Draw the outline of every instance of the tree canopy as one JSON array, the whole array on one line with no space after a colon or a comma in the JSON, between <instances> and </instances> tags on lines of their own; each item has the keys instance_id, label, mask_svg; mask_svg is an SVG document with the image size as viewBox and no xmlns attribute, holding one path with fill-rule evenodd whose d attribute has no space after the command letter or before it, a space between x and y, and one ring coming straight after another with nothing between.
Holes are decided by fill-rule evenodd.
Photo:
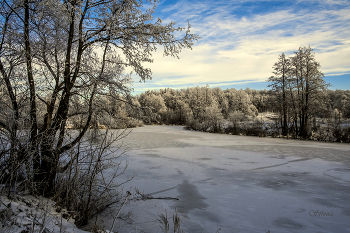
<instances>
[{"instance_id":1,"label":"tree canopy","mask_svg":"<svg viewBox=\"0 0 350 233\"><path fill-rule=\"evenodd\" d=\"M157 1L119 0L70 0L66 1L56 0L7 0L0 3L0 24L1 36L0 40L1 104L4 108L0 120L1 131L7 138L7 150L3 150L2 156L8 155L7 159L12 160L6 165L18 167L23 162L27 161L27 172L32 171L32 178L40 193L48 194L53 185L57 172L61 171L59 164L60 157L76 146L88 129L93 118L104 110L101 100L106 96L116 99L121 95L127 96L131 89L131 76L125 73L125 68L130 67L144 81L152 78L152 71L144 65L152 60L151 55L158 47L163 47L165 56L178 56L182 49L191 47L199 37L190 33L190 23L187 28L176 27L174 22L164 24L161 19L154 19L152 15L156 9ZM72 117L78 115L82 117L83 127L79 134L71 139L66 138L66 127ZM19 139L19 129L28 131L27 138Z\"/></svg>"}]
</instances>

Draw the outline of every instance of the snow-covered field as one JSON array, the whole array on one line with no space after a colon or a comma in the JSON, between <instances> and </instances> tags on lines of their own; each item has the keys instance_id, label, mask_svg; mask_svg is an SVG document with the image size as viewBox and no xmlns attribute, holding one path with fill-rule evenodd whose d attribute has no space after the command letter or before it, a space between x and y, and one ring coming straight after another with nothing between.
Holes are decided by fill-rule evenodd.
<instances>
[{"instance_id":1,"label":"snow-covered field","mask_svg":"<svg viewBox=\"0 0 350 233\"><path fill-rule=\"evenodd\" d=\"M133 195L128 203L122 210L113 230L120 232L161 232L158 214L167 214L171 225L175 207L181 218L181 227L186 232L272 232L350 232L350 144L325 143L271 138L263 138L213 134L185 130L177 126L146 126L134 129L124 142L128 146L128 156L129 166L121 181L127 177L135 176L133 180L124 186L125 190L130 190ZM110 230L114 216L108 213L100 218L99 224ZM135 187L148 198L141 200L135 191Z\"/></svg>"},{"instance_id":2,"label":"snow-covered field","mask_svg":"<svg viewBox=\"0 0 350 233\"><path fill-rule=\"evenodd\" d=\"M167 215L172 229L172 217L176 209L181 219L181 229L188 233L243 232L272 232L350 232L350 144L328 143L270 138L249 137L207 133L185 130L178 126L147 126L134 129L123 141L124 148L128 148L126 155L121 156L123 164L129 160L129 167L117 182L123 182L129 177L135 176L132 181L124 185L124 192L131 191L132 195L121 211L114 225L113 232L125 233L134 232L154 233L162 232L159 214ZM62 212L58 214L51 201L37 199L12 202L11 208L16 224L9 232L21 232L29 224L37 223L38 233L44 225L53 232L81 232L71 223L62 218ZM115 208L114 213L109 211L99 216L96 223L105 229L110 231L115 216L120 208ZM9 200L2 199L3 204L8 205ZM39 205L45 207L43 211L37 209ZM4 215L4 205L0 211ZM33 203L29 207L27 202Z\"/></svg>"}]
</instances>

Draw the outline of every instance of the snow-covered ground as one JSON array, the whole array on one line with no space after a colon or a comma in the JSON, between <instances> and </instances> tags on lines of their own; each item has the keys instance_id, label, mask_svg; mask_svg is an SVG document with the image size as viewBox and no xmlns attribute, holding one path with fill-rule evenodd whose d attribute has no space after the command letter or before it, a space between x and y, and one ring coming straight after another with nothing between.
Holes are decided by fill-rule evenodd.
<instances>
[{"instance_id":1,"label":"snow-covered ground","mask_svg":"<svg viewBox=\"0 0 350 233\"><path fill-rule=\"evenodd\" d=\"M120 182L127 177L135 176L133 180L124 186L125 190L130 190L133 195L121 212L113 230L120 232L162 232L158 219L160 214L167 214L171 223L175 207L181 218L181 227L186 232L224 232L350 232L350 144L327 143L271 138L263 138L213 134L185 130L177 126L146 126L134 129L123 143L129 147L128 156L129 166L123 177L119 177ZM100 217L99 223L109 230L113 221L113 214L107 213ZM135 191L135 187L148 198L141 199Z\"/></svg>"},{"instance_id":2,"label":"snow-covered ground","mask_svg":"<svg viewBox=\"0 0 350 233\"><path fill-rule=\"evenodd\" d=\"M9 199L4 196L0 196L0 233L20 233L31 232L50 233L48 232L57 233L88 233L79 229L74 224L74 220L68 217L69 215L67 211L63 210L59 210L56 207L54 202L46 198L38 197L38 198L28 195L23 196L17 196L13 199Z\"/></svg>"},{"instance_id":3,"label":"snow-covered ground","mask_svg":"<svg viewBox=\"0 0 350 233\"><path fill-rule=\"evenodd\" d=\"M268 232L350 232L350 145L346 144L267 138L250 137L208 133L185 130L178 126L147 126L135 129L124 139L123 146L129 150L120 159L129 161L129 167L117 181L122 182L128 178L134 176L132 181L124 185L124 192L130 190L132 195L121 211L114 225L113 232L125 233L134 232L154 233L162 232L159 214L167 215L172 229L172 217L176 209L181 219L181 229L189 233L242 232L246 233L255 232L263 233ZM44 225L51 232L82 232L73 225L71 221L61 217L63 212L58 213L52 202L45 199L36 199L29 196L11 203L12 219L16 221L4 232L20 232L34 224L39 233ZM98 217L96 224L105 229L110 230L119 207L112 212L107 211ZM9 214L3 204L8 205L10 200L2 198L0 214Z\"/></svg>"}]
</instances>

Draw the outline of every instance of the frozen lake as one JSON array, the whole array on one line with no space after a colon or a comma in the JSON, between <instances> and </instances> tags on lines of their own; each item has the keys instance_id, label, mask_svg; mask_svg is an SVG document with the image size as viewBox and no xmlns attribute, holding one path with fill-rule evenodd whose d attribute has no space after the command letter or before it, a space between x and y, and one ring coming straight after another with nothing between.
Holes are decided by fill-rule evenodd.
<instances>
[{"instance_id":1,"label":"frozen lake","mask_svg":"<svg viewBox=\"0 0 350 233\"><path fill-rule=\"evenodd\" d=\"M136 187L141 191L154 197L172 197L180 200L155 199L131 201L122 209L121 218L117 220L114 230L121 232L162 232L157 219L159 214L167 213L172 227L172 216L176 207L181 219L181 227L186 232L220 233L233 232L272 232L350 232L350 144L325 143L305 141L212 134L185 130L177 126L145 126L133 130L123 143L129 147L128 154L129 167L123 177L135 175L134 179L124 186L126 190ZM112 219L106 216L103 223L108 230L111 225ZM131 189L134 198L136 196L135 191Z\"/></svg>"}]
</instances>

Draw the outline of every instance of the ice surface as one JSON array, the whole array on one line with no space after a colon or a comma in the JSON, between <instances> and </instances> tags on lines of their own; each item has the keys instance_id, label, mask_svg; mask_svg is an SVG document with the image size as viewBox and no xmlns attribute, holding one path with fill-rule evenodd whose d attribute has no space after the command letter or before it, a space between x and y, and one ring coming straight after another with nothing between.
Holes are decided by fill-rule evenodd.
<instances>
[{"instance_id":1,"label":"ice surface","mask_svg":"<svg viewBox=\"0 0 350 233\"><path fill-rule=\"evenodd\" d=\"M212 134L185 130L177 126L147 126L134 129L124 141L128 148L127 156L122 158L129 161L129 166L123 177L119 177L120 181L128 177L135 176L133 180L124 186L126 190L131 190L133 199L123 208L113 230L121 232L162 232L157 220L159 214L167 213L170 218L176 209L181 218L181 228L187 232L207 232L214 233L220 228L220 233L231 232L350 232L350 144L342 144L269 138L265 138ZM180 200L155 199L136 200L135 188L153 197L172 197ZM113 220L113 215L101 216L101 222L108 230ZM326 213L330 216L325 216L318 213Z\"/></svg>"}]
</instances>

